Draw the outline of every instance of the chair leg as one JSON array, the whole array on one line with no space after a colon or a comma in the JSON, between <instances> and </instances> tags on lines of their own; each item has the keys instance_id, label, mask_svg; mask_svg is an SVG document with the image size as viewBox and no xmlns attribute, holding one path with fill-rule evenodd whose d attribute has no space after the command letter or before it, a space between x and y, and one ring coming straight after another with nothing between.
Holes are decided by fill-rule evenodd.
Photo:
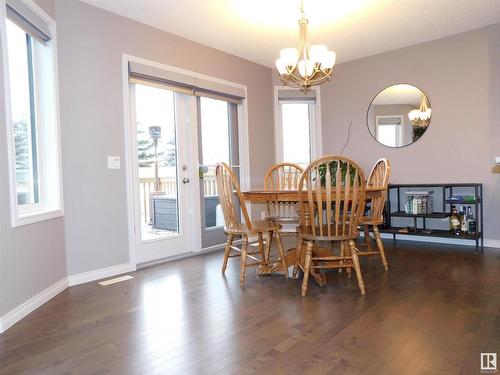
<instances>
[{"instance_id":1,"label":"chair leg","mask_svg":"<svg viewBox=\"0 0 500 375\"><path fill-rule=\"evenodd\" d=\"M381 239L380 233L377 225L373 225L373 230L378 249L380 253L381 259L384 267L387 272L388 269L388 264L386 258L382 240Z\"/></svg>"},{"instance_id":2,"label":"chair leg","mask_svg":"<svg viewBox=\"0 0 500 375\"><path fill-rule=\"evenodd\" d=\"M276 240L279 253L282 265L285 278L288 278L288 268L286 264L285 253L285 252L282 245L281 236L279 232L276 232L276 235L275 240Z\"/></svg>"},{"instance_id":3,"label":"chair leg","mask_svg":"<svg viewBox=\"0 0 500 375\"><path fill-rule=\"evenodd\" d=\"M270 255L272 244L272 232L267 232L266 234L266 238L264 246L264 259L267 265L268 264L269 264Z\"/></svg>"},{"instance_id":4,"label":"chair leg","mask_svg":"<svg viewBox=\"0 0 500 375\"><path fill-rule=\"evenodd\" d=\"M341 241L340 246L341 251L340 252L340 256L344 257L345 256L349 253L347 242ZM348 267L346 267L346 272L348 277L351 277L352 271L350 266ZM344 268L339 268L339 272L341 273L343 269ZM344 263L347 261L341 261Z\"/></svg>"},{"instance_id":5,"label":"chair leg","mask_svg":"<svg viewBox=\"0 0 500 375\"><path fill-rule=\"evenodd\" d=\"M265 260L268 261L269 261L272 244L273 236L274 232L273 231L269 231L267 235L265 251Z\"/></svg>"},{"instance_id":6,"label":"chair leg","mask_svg":"<svg viewBox=\"0 0 500 375\"><path fill-rule=\"evenodd\" d=\"M299 266L302 256L303 242L301 237L299 235L298 238L296 252L296 258L292 274L292 278L297 278L298 270L299 270Z\"/></svg>"},{"instance_id":7,"label":"chair leg","mask_svg":"<svg viewBox=\"0 0 500 375\"><path fill-rule=\"evenodd\" d=\"M246 261L248 246L248 237L247 235L243 235L242 240L241 253L240 274L240 286L243 286L245 281Z\"/></svg>"},{"instance_id":8,"label":"chair leg","mask_svg":"<svg viewBox=\"0 0 500 375\"><path fill-rule=\"evenodd\" d=\"M303 277L302 288L302 296L305 296L307 292L308 286L308 282L312 261L313 242L312 241L308 241L307 245L305 261L304 273Z\"/></svg>"},{"instance_id":9,"label":"chair leg","mask_svg":"<svg viewBox=\"0 0 500 375\"><path fill-rule=\"evenodd\" d=\"M370 234L369 231L369 227L368 225L364 225L364 239L367 246L367 250L370 251L372 251L372 247Z\"/></svg>"},{"instance_id":10,"label":"chair leg","mask_svg":"<svg viewBox=\"0 0 500 375\"><path fill-rule=\"evenodd\" d=\"M361 272L361 270L358 255L356 251L355 244L353 240L350 240L349 243L350 253L351 253L353 265L355 270L358 282L358 285L361 291L361 294L365 294L365 287Z\"/></svg>"},{"instance_id":11,"label":"chair leg","mask_svg":"<svg viewBox=\"0 0 500 375\"><path fill-rule=\"evenodd\" d=\"M261 258L262 261L266 260L265 259L265 251L263 238L263 234L259 232L258 237L259 251Z\"/></svg>"},{"instance_id":12,"label":"chair leg","mask_svg":"<svg viewBox=\"0 0 500 375\"><path fill-rule=\"evenodd\" d=\"M340 251L339 254L342 258L343 257L345 253L344 248L344 244L341 240L339 247ZM339 268L338 271L340 273L344 272L343 271L343 268Z\"/></svg>"},{"instance_id":13,"label":"chair leg","mask_svg":"<svg viewBox=\"0 0 500 375\"><path fill-rule=\"evenodd\" d=\"M225 246L223 262L222 269L222 273L224 274L227 267L227 264L228 260L231 250L231 246L233 242L234 236L235 235L229 234L228 237L227 242Z\"/></svg>"}]
</instances>

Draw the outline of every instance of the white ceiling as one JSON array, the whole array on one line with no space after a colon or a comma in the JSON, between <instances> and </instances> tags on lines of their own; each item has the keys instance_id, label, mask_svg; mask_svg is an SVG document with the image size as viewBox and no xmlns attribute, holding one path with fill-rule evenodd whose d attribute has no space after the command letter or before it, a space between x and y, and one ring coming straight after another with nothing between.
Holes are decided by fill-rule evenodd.
<instances>
[{"instance_id":1,"label":"white ceiling","mask_svg":"<svg viewBox=\"0 0 500 375\"><path fill-rule=\"evenodd\" d=\"M500 22L500 0L305 0L305 12L309 19L311 44L325 44L337 53L337 62L343 62L407 46ZM274 66L274 62L282 48L297 46L297 21L299 17L299 0L82 0L90 4L189 39L270 67Z\"/></svg>"},{"instance_id":2,"label":"white ceiling","mask_svg":"<svg viewBox=\"0 0 500 375\"><path fill-rule=\"evenodd\" d=\"M398 105L403 104L408 105L419 106L421 101L422 91L415 87L410 85L404 84L397 84L386 88L377 95L373 101L373 104L378 105Z\"/></svg>"}]
</instances>

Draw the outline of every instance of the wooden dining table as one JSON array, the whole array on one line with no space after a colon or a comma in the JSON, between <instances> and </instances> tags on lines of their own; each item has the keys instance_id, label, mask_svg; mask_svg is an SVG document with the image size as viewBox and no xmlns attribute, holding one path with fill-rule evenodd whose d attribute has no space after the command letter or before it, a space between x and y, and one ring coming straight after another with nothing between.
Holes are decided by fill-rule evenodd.
<instances>
[{"instance_id":1,"label":"wooden dining table","mask_svg":"<svg viewBox=\"0 0 500 375\"><path fill-rule=\"evenodd\" d=\"M260 204L264 204L269 202L290 203L298 203L300 199L300 194L303 194L302 199L307 202L307 191L300 192L297 190L249 190L241 192L245 202ZM370 186L365 188L365 199L368 201L386 194L386 189L382 186ZM281 259L278 259L268 267L261 266L258 271L260 275L276 272L283 272ZM285 262L288 268L296 263L296 248L292 248L287 251L285 258ZM313 277L320 283L321 275L312 274ZM326 254L331 252L329 249L319 249L319 251ZM333 190L331 195L335 198L335 191ZM317 192L312 192L314 196Z\"/></svg>"}]
</instances>

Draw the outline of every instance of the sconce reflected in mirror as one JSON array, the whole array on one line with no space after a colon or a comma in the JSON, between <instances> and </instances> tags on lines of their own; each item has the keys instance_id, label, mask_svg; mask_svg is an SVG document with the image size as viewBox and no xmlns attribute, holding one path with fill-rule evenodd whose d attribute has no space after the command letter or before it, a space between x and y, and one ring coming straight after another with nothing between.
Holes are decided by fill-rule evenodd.
<instances>
[{"instance_id":1,"label":"sconce reflected in mirror","mask_svg":"<svg viewBox=\"0 0 500 375\"><path fill-rule=\"evenodd\" d=\"M388 87L378 93L372 101L367 112L367 125L372 136L381 144L391 147L401 147L409 145L418 140L425 132L430 124L432 112L428 98L421 90L414 86L406 84L396 84Z\"/></svg>"}]
</instances>

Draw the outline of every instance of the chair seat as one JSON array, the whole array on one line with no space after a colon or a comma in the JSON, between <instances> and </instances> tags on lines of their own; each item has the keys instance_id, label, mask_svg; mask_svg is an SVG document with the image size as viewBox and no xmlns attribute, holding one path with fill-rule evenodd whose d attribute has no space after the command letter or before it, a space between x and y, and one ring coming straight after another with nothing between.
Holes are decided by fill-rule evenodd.
<instances>
[{"instance_id":1,"label":"chair seat","mask_svg":"<svg viewBox=\"0 0 500 375\"><path fill-rule=\"evenodd\" d=\"M362 216L359 223L361 225L379 225L383 224L383 218L376 218L369 216Z\"/></svg>"},{"instance_id":2,"label":"chair seat","mask_svg":"<svg viewBox=\"0 0 500 375\"><path fill-rule=\"evenodd\" d=\"M290 223L298 223L299 221L299 217L283 217L275 216L277 217L270 216L265 219L268 220L275 222Z\"/></svg>"},{"instance_id":3,"label":"chair seat","mask_svg":"<svg viewBox=\"0 0 500 375\"><path fill-rule=\"evenodd\" d=\"M281 225L269 220L257 220L252 222L252 230L250 230L246 224L239 223L233 226L229 227L224 227L224 231L228 234L242 235L244 234L249 235L253 235L266 232L273 231L277 231L281 229Z\"/></svg>"},{"instance_id":4,"label":"chair seat","mask_svg":"<svg viewBox=\"0 0 500 375\"><path fill-rule=\"evenodd\" d=\"M313 235L312 228L311 226L304 226L306 227L298 226L297 230L300 234L302 239L307 240L332 241L345 241L357 239L360 235L356 227L351 234L339 235L335 235L335 225L330 224L330 230L331 236L328 236L328 226L323 224L323 236L320 235L320 227L315 225L315 235ZM350 233L349 224L346 224L344 233ZM342 233L342 227L340 224L338 231Z\"/></svg>"}]
</instances>

